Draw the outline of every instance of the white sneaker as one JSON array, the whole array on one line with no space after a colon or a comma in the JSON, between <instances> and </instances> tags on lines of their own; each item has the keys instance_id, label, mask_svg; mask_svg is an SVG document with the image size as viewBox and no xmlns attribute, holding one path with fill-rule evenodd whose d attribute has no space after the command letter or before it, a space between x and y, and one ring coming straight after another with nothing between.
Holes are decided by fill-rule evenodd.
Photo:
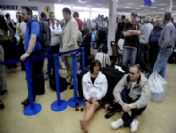
<instances>
[{"instance_id":1,"label":"white sneaker","mask_svg":"<svg viewBox=\"0 0 176 133\"><path fill-rule=\"evenodd\" d=\"M111 128L114 129L118 129L119 127L123 126L124 123L122 119L121 118L111 123Z\"/></svg>"},{"instance_id":2,"label":"white sneaker","mask_svg":"<svg viewBox=\"0 0 176 133\"><path fill-rule=\"evenodd\" d=\"M136 119L134 119L131 124L130 126L131 128L131 133L133 133L137 131L139 123Z\"/></svg>"}]
</instances>

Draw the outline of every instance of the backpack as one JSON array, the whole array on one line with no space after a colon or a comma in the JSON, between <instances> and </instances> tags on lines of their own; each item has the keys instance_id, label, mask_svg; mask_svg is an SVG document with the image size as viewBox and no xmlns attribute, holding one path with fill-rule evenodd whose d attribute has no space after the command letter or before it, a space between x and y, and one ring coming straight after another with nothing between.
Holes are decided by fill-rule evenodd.
<instances>
[{"instance_id":1,"label":"backpack","mask_svg":"<svg viewBox=\"0 0 176 133\"><path fill-rule=\"evenodd\" d=\"M47 40L47 31L46 31L44 23L40 21L40 22L36 20L32 20L32 21L29 25L29 34L31 34L31 28L32 22L36 22L39 23L40 27L40 34L41 35L37 36L37 41L39 41L40 42L42 46L40 47L42 47L42 51L45 53L46 52Z\"/></svg>"}]
</instances>

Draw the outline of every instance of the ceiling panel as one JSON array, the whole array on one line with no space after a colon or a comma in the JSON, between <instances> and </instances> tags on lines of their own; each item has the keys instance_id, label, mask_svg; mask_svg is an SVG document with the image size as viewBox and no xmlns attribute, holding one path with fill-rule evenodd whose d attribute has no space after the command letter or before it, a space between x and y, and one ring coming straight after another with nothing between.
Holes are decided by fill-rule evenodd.
<instances>
[{"instance_id":1,"label":"ceiling panel","mask_svg":"<svg viewBox=\"0 0 176 133\"><path fill-rule=\"evenodd\" d=\"M117 12L129 12L134 11L134 10L140 14L146 15L159 14L163 14L164 12L169 10L170 2L170 0L155 0L151 7L148 7L144 6L144 0L118 0L117 5L118 5L117 10ZM109 4L110 0L29 0L31 1L48 2L61 3L59 4L74 5L84 7L105 8L109 8ZM176 12L176 0L173 0L173 12Z\"/></svg>"}]
</instances>

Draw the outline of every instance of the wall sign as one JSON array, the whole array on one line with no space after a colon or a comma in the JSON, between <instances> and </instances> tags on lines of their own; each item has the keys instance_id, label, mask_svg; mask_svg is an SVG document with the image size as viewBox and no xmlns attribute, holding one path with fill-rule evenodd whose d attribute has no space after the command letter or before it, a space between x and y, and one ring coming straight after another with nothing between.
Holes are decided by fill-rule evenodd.
<instances>
[{"instance_id":1,"label":"wall sign","mask_svg":"<svg viewBox=\"0 0 176 133\"><path fill-rule=\"evenodd\" d=\"M17 10L22 8L23 7L25 6L12 5L0 5L0 9L3 10ZM37 11L38 11L38 7L36 6L27 6L30 7L32 10Z\"/></svg>"},{"instance_id":2,"label":"wall sign","mask_svg":"<svg viewBox=\"0 0 176 133\"><path fill-rule=\"evenodd\" d=\"M47 13L51 12L51 10L50 6L46 6L45 8L45 12L47 12Z\"/></svg>"}]
</instances>

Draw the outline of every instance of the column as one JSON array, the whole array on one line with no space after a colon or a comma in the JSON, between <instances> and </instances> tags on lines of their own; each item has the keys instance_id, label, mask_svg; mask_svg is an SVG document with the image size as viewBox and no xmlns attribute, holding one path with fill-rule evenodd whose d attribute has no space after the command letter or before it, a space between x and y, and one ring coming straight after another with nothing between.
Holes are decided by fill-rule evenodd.
<instances>
[{"instance_id":1,"label":"column","mask_svg":"<svg viewBox=\"0 0 176 133\"><path fill-rule=\"evenodd\" d=\"M116 20L117 12L116 14L117 10L117 6L118 0L110 0L109 11L109 18L108 33L108 55L112 55L112 52L110 44L111 41L115 41L115 34L117 25Z\"/></svg>"}]
</instances>

